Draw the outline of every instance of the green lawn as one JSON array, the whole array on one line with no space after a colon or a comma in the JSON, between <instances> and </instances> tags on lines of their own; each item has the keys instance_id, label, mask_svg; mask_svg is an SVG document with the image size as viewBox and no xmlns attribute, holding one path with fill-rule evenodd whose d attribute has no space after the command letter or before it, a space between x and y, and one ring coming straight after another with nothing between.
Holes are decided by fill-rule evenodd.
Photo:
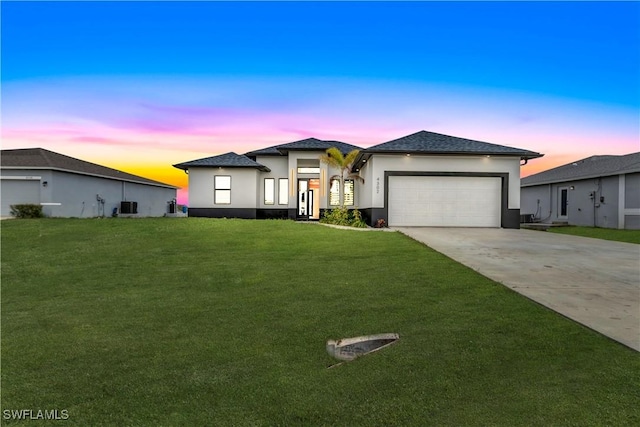
<instances>
[{"instance_id":1,"label":"green lawn","mask_svg":"<svg viewBox=\"0 0 640 427\"><path fill-rule=\"evenodd\" d=\"M68 410L69 419L59 425L175 425L274 426L503 425L639 425L640 356L635 352L542 307L399 233L351 231L285 221L189 219L15 220L2 222L2 410ZM395 331L402 337L394 346L331 369L325 369L336 362L325 353L326 339ZM22 425L16 421L3 419L3 425ZM32 425L52 425L35 420Z\"/></svg>"},{"instance_id":2,"label":"green lawn","mask_svg":"<svg viewBox=\"0 0 640 427\"><path fill-rule=\"evenodd\" d=\"M549 231L557 233L602 239L616 241L631 243L640 244L640 230L626 230L603 228L576 226L569 226L567 227L552 227L547 230Z\"/></svg>"}]
</instances>

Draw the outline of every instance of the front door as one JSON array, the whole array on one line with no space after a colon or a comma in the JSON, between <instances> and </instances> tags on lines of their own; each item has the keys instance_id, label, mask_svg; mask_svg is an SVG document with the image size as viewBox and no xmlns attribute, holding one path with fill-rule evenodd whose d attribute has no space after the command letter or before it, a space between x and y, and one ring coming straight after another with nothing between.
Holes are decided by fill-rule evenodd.
<instances>
[{"instance_id":1,"label":"front door","mask_svg":"<svg viewBox=\"0 0 640 427\"><path fill-rule=\"evenodd\" d=\"M562 187L557 190L559 191L558 198L558 219L568 219L568 197L569 191L568 187Z\"/></svg>"},{"instance_id":2,"label":"front door","mask_svg":"<svg viewBox=\"0 0 640 427\"><path fill-rule=\"evenodd\" d=\"M319 179L298 179L298 188L297 211L297 219L304 220L314 220L319 219Z\"/></svg>"}]
</instances>

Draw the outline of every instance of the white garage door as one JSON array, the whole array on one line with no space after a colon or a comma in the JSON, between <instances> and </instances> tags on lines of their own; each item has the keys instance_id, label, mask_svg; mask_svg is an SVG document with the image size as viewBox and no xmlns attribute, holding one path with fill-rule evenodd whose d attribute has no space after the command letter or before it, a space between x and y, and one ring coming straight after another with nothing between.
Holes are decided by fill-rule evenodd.
<instances>
[{"instance_id":1,"label":"white garage door","mask_svg":"<svg viewBox=\"0 0 640 427\"><path fill-rule=\"evenodd\" d=\"M0 216L7 217L11 216L10 211L10 206L16 204L40 204L40 180L27 180L3 179L0 180L1 186L0 190L1 206Z\"/></svg>"},{"instance_id":2,"label":"white garage door","mask_svg":"<svg viewBox=\"0 0 640 427\"><path fill-rule=\"evenodd\" d=\"M388 216L390 226L428 226L461 227L500 227L501 197L501 179L497 177L465 177L449 176L445 177L423 176L390 176L389 181Z\"/></svg>"}]
</instances>

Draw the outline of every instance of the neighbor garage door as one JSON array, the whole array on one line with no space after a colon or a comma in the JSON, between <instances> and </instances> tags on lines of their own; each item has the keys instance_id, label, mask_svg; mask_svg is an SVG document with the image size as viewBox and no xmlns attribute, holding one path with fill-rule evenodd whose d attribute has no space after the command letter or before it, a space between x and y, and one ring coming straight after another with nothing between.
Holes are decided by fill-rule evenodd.
<instances>
[{"instance_id":1,"label":"neighbor garage door","mask_svg":"<svg viewBox=\"0 0 640 427\"><path fill-rule=\"evenodd\" d=\"M0 180L1 186L1 209L0 216L7 217L11 216L10 211L10 206L16 204L25 204L29 203L36 204L40 204L40 180L5 179Z\"/></svg>"},{"instance_id":2,"label":"neighbor garage door","mask_svg":"<svg viewBox=\"0 0 640 427\"><path fill-rule=\"evenodd\" d=\"M389 176L388 214L389 226L434 226L457 227L500 227L501 197L501 179L496 177L418 176Z\"/></svg>"}]
</instances>

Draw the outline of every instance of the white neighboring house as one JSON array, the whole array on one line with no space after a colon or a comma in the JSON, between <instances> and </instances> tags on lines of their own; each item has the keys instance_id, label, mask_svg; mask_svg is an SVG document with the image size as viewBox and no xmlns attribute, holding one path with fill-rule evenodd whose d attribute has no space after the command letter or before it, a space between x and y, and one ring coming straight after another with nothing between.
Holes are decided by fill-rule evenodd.
<instances>
[{"instance_id":1,"label":"white neighboring house","mask_svg":"<svg viewBox=\"0 0 640 427\"><path fill-rule=\"evenodd\" d=\"M586 158L523 178L521 184L522 212L534 221L543 223L564 222L573 225L626 229L640 229L640 152L623 155L600 155Z\"/></svg>"},{"instance_id":2,"label":"white neighboring house","mask_svg":"<svg viewBox=\"0 0 640 427\"><path fill-rule=\"evenodd\" d=\"M42 205L45 216L54 217L88 217L111 216L116 208L119 215L144 217L163 216L168 213L170 202L175 201L177 191L176 187L64 155L40 148L3 150L0 152L1 210L0 217L10 217L10 205L28 203Z\"/></svg>"},{"instance_id":3,"label":"white neighboring house","mask_svg":"<svg viewBox=\"0 0 640 427\"><path fill-rule=\"evenodd\" d=\"M360 209L366 222L373 226L380 218L390 226L431 226L520 228L520 162L543 156L536 152L423 131L411 135L364 149L338 141L325 141L312 138L262 149L243 154L230 153L181 163L173 165L189 174L189 215L203 217L286 218L302 220L318 220L323 211L339 205L337 180L333 177L339 173L318 160L328 147L336 147L344 154L359 148L360 153L352 166L352 172L359 174L365 181L347 180L345 184L345 199L348 207Z\"/></svg>"}]
</instances>

